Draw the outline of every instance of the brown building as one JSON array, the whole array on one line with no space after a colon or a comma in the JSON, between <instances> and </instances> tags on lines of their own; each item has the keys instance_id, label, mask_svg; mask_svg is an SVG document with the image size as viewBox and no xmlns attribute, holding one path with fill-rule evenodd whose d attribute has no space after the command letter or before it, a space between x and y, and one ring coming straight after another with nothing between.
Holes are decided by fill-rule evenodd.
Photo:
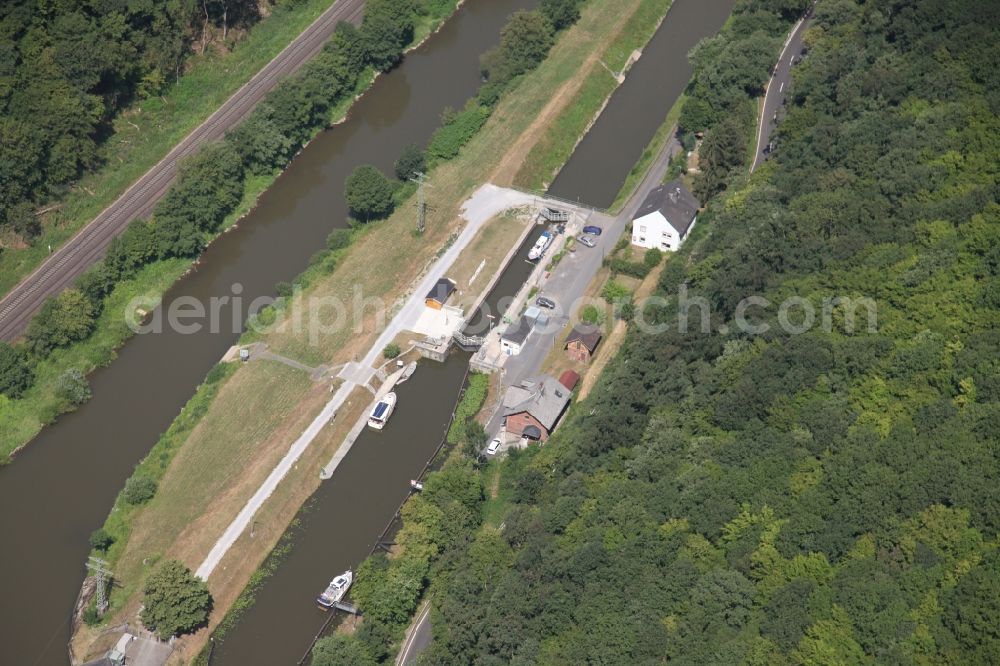
<instances>
[{"instance_id":1,"label":"brown building","mask_svg":"<svg viewBox=\"0 0 1000 666\"><path fill-rule=\"evenodd\" d=\"M580 381L580 374L572 370L566 370L559 376L559 382L569 390L572 392Z\"/></svg>"},{"instance_id":2,"label":"brown building","mask_svg":"<svg viewBox=\"0 0 1000 666\"><path fill-rule=\"evenodd\" d=\"M551 376L544 376L531 380L526 380L508 389L503 401L505 428L508 433L531 439L542 441L547 440L569 403L571 392L562 384Z\"/></svg>"},{"instance_id":3,"label":"brown building","mask_svg":"<svg viewBox=\"0 0 1000 666\"><path fill-rule=\"evenodd\" d=\"M441 310L444 304L456 289L456 284L452 279L441 277L425 298L425 302L426 306L434 309Z\"/></svg>"},{"instance_id":4,"label":"brown building","mask_svg":"<svg viewBox=\"0 0 1000 666\"><path fill-rule=\"evenodd\" d=\"M591 359L602 338L602 334L598 327L594 326L584 326L576 325L567 338L565 348L569 357L575 361L583 363L588 363Z\"/></svg>"}]
</instances>

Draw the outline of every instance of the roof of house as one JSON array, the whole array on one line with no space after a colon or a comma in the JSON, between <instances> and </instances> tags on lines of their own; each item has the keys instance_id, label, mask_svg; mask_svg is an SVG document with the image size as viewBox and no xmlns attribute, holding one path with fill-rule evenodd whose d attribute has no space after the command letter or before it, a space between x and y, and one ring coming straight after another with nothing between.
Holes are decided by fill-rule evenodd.
<instances>
[{"instance_id":1,"label":"roof of house","mask_svg":"<svg viewBox=\"0 0 1000 666\"><path fill-rule=\"evenodd\" d=\"M523 344L532 330L532 325L526 318L522 318L508 326L501 336L501 339L519 345Z\"/></svg>"},{"instance_id":2,"label":"roof of house","mask_svg":"<svg viewBox=\"0 0 1000 666\"><path fill-rule=\"evenodd\" d=\"M666 184L661 185L651 190L632 220L641 218L654 212L659 211L664 217L678 232L682 237L688 231L699 209L699 202L686 188L678 178Z\"/></svg>"},{"instance_id":3,"label":"roof of house","mask_svg":"<svg viewBox=\"0 0 1000 666\"><path fill-rule=\"evenodd\" d=\"M456 283L452 280L445 277L441 277L427 295L425 300L433 300L439 303L444 304L450 296L456 289Z\"/></svg>"},{"instance_id":4,"label":"roof of house","mask_svg":"<svg viewBox=\"0 0 1000 666\"><path fill-rule=\"evenodd\" d=\"M559 376L559 382L569 390L572 391L576 386L580 380L580 374L573 370L566 370Z\"/></svg>"},{"instance_id":5,"label":"roof of house","mask_svg":"<svg viewBox=\"0 0 1000 666\"><path fill-rule=\"evenodd\" d=\"M582 344L592 353L596 348L602 338L602 333L598 327L589 325L575 325L566 340L566 346L575 341L579 341Z\"/></svg>"},{"instance_id":6,"label":"roof of house","mask_svg":"<svg viewBox=\"0 0 1000 666\"><path fill-rule=\"evenodd\" d=\"M533 380L527 380L516 386L510 387L504 397L503 403L505 417L522 412L526 412L536 419L546 430L551 431L570 399L570 391L553 377L546 375Z\"/></svg>"}]
</instances>

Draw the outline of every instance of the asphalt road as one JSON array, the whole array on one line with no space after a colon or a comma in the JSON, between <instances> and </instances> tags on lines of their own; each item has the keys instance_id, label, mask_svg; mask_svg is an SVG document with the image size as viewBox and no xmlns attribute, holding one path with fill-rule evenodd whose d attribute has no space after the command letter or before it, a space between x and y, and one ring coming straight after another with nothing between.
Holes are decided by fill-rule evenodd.
<instances>
[{"instance_id":1,"label":"asphalt road","mask_svg":"<svg viewBox=\"0 0 1000 666\"><path fill-rule=\"evenodd\" d=\"M610 253L650 191L662 182L668 169L671 157L683 149L673 136L657 156L641 182L618 215L613 217L602 213L592 213L585 223L602 227L603 233L595 239L597 245L590 249L577 242L575 252L566 254L546 280L542 282L537 296L545 296L556 302L557 308L545 312L551 318L546 326L535 328L526 340L520 353L505 360L502 375L502 384L504 389L538 373L546 357L577 313L590 282L600 269L605 256ZM499 432L502 424L502 413L498 410L485 427L491 438Z\"/></svg>"},{"instance_id":2,"label":"asphalt road","mask_svg":"<svg viewBox=\"0 0 1000 666\"><path fill-rule=\"evenodd\" d=\"M432 640L432 628L430 618L430 603L426 602L413 623L408 630L400 651L395 662L396 666L411 666L416 663L419 656Z\"/></svg>"},{"instance_id":3,"label":"asphalt road","mask_svg":"<svg viewBox=\"0 0 1000 666\"><path fill-rule=\"evenodd\" d=\"M765 150L777 125L777 114L783 105L787 87L790 83L793 65L792 60L799 58L803 48L802 37L810 22L808 18L804 18L797 23L786 42L767 87L758 127L758 138L754 160L750 170L751 174L766 158Z\"/></svg>"},{"instance_id":4,"label":"asphalt road","mask_svg":"<svg viewBox=\"0 0 1000 666\"><path fill-rule=\"evenodd\" d=\"M259 101L283 78L296 70L320 51L340 21L359 23L363 14L364 0L335 0L337 1L206 120L186 137L162 160L148 171L114 202L72 238L57 250L38 268L0 301L0 340L12 340L23 334L31 318L47 297L57 293L70 284L91 265L101 259L112 239L124 230L132 220L150 215L156 202L162 197L175 177L178 162L203 144L217 139L247 116Z\"/></svg>"}]
</instances>

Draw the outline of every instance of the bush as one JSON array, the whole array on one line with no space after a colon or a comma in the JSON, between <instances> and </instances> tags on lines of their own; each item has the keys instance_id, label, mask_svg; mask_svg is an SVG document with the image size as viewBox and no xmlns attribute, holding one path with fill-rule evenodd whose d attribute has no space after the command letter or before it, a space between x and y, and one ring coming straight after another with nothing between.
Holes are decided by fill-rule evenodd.
<instances>
[{"instance_id":1,"label":"bush","mask_svg":"<svg viewBox=\"0 0 1000 666\"><path fill-rule=\"evenodd\" d=\"M352 229L335 229L328 235L326 242L326 246L328 250L334 251L348 247L351 243L353 238Z\"/></svg>"},{"instance_id":2,"label":"bush","mask_svg":"<svg viewBox=\"0 0 1000 666\"><path fill-rule=\"evenodd\" d=\"M345 197L352 215L365 221L386 217L391 213L394 205L393 196L394 188L392 183L376 167L369 165L363 165L354 169L346 181L345 188Z\"/></svg>"},{"instance_id":3,"label":"bush","mask_svg":"<svg viewBox=\"0 0 1000 666\"><path fill-rule=\"evenodd\" d=\"M383 356L387 359L395 359L401 354L401 350L398 344L394 343L388 343L383 350Z\"/></svg>"},{"instance_id":4,"label":"bush","mask_svg":"<svg viewBox=\"0 0 1000 666\"><path fill-rule=\"evenodd\" d=\"M586 324L597 325L604 322L605 316L604 312L600 309L593 305L588 305L583 308L580 314L580 321Z\"/></svg>"},{"instance_id":5,"label":"bush","mask_svg":"<svg viewBox=\"0 0 1000 666\"><path fill-rule=\"evenodd\" d=\"M619 258L614 258L610 260L609 265L613 273L618 273L641 279L646 278L651 269L644 264L646 263L634 262Z\"/></svg>"},{"instance_id":6,"label":"bush","mask_svg":"<svg viewBox=\"0 0 1000 666\"><path fill-rule=\"evenodd\" d=\"M646 267L651 270L657 266L658 266L661 261L663 256L663 252L655 248L651 248L646 251L644 255L643 262Z\"/></svg>"},{"instance_id":7,"label":"bush","mask_svg":"<svg viewBox=\"0 0 1000 666\"><path fill-rule=\"evenodd\" d=\"M457 114L446 114L443 125L435 131L430 140L427 150L427 155L432 162L448 160L458 155L459 151L475 135L488 119L490 115L490 109L484 106L473 105Z\"/></svg>"},{"instance_id":8,"label":"bush","mask_svg":"<svg viewBox=\"0 0 1000 666\"><path fill-rule=\"evenodd\" d=\"M613 279L607 281L602 290L602 297L610 304L618 303L629 299L631 295L631 291L619 282Z\"/></svg>"},{"instance_id":9,"label":"bush","mask_svg":"<svg viewBox=\"0 0 1000 666\"><path fill-rule=\"evenodd\" d=\"M56 389L56 395L61 399L73 405L79 405L90 399L91 395L91 390L87 378L79 369L71 368L60 376Z\"/></svg>"},{"instance_id":10,"label":"bush","mask_svg":"<svg viewBox=\"0 0 1000 666\"><path fill-rule=\"evenodd\" d=\"M114 542L115 540L109 533L102 528L100 528L91 533L89 539L89 543L92 548L99 551L107 551Z\"/></svg>"},{"instance_id":11,"label":"bush","mask_svg":"<svg viewBox=\"0 0 1000 666\"><path fill-rule=\"evenodd\" d=\"M34 378L33 370L24 351L21 347L14 347L4 342L0 342L0 393L12 398L17 398L32 385Z\"/></svg>"},{"instance_id":12,"label":"bush","mask_svg":"<svg viewBox=\"0 0 1000 666\"><path fill-rule=\"evenodd\" d=\"M28 345L37 355L46 355L54 349L85 338L90 334L95 322L94 306L88 298L76 288L68 288L55 297L48 298L39 313L32 319L27 332Z\"/></svg>"},{"instance_id":13,"label":"bush","mask_svg":"<svg viewBox=\"0 0 1000 666\"><path fill-rule=\"evenodd\" d=\"M164 641L173 636L192 632L206 623L212 606L212 598L204 581L194 576L188 568L176 560L169 560L149 577L144 587L143 608L140 617L144 625L155 632Z\"/></svg>"},{"instance_id":14,"label":"bush","mask_svg":"<svg viewBox=\"0 0 1000 666\"><path fill-rule=\"evenodd\" d=\"M409 144L403 150L400 156L395 163L394 169L397 179L404 181L414 177L417 173L427 171L426 158L423 150L417 144Z\"/></svg>"},{"instance_id":15,"label":"bush","mask_svg":"<svg viewBox=\"0 0 1000 666\"><path fill-rule=\"evenodd\" d=\"M148 501L155 495L158 486L155 480L147 476L140 475L129 478L124 486L123 496L126 502L133 505L139 505Z\"/></svg>"}]
</instances>

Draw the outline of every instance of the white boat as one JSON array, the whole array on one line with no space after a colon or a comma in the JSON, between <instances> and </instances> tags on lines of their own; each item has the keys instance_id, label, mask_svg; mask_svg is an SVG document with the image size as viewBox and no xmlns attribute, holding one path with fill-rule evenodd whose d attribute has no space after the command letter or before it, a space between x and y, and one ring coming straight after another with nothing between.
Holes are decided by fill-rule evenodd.
<instances>
[{"instance_id":1,"label":"white boat","mask_svg":"<svg viewBox=\"0 0 1000 666\"><path fill-rule=\"evenodd\" d=\"M318 605L325 610L332 608L343 599L351 585L353 580L353 572L349 570L331 580L325 591L317 598Z\"/></svg>"},{"instance_id":2,"label":"white boat","mask_svg":"<svg viewBox=\"0 0 1000 666\"><path fill-rule=\"evenodd\" d=\"M417 367L417 362L413 361L406 366L396 384L401 384L407 381L414 373Z\"/></svg>"},{"instance_id":3,"label":"white boat","mask_svg":"<svg viewBox=\"0 0 1000 666\"><path fill-rule=\"evenodd\" d=\"M552 243L553 239L553 235L548 231L543 231L541 235L529 252L528 257L529 260L534 261L540 259L548 249Z\"/></svg>"},{"instance_id":4,"label":"white boat","mask_svg":"<svg viewBox=\"0 0 1000 666\"><path fill-rule=\"evenodd\" d=\"M390 392L378 401L374 407L368 420L368 426L374 429L379 430L383 429L393 412L395 407L397 398L395 392Z\"/></svg>"}]
</instances>

